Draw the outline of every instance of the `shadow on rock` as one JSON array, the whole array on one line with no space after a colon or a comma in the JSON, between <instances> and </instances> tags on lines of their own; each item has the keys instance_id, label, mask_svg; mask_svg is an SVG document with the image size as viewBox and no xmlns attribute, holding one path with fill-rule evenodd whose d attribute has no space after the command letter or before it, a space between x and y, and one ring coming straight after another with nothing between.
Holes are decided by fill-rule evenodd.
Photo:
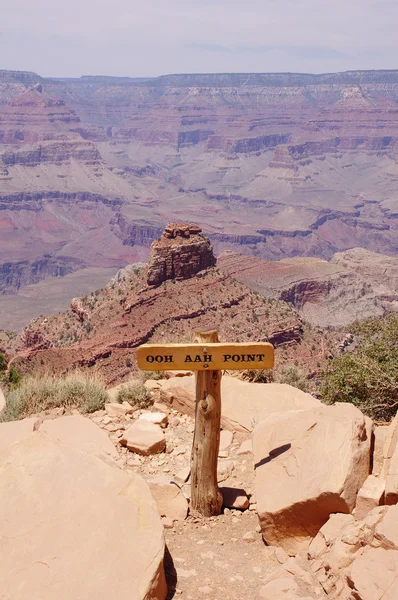
<instances>
[{"instance_id":1,"label":"shadow on rock","mask_svg":"<svg viewBox=\"0 0 398 600\"><path fill-rule=\"evenodd\" d=\"M167 545L165 549L164 561L165 575L168 589L168 593L166 599L167 600L171 600L175 596L177 581L177 574L172 557L169 551Z\"/></svg>"},{"instance_id":2,"label":"shadow on rock","mask_svg":"<svg viewBox=\"0 0 398 600\"><path fill-rule=\"evenodd\" d=\"M286 452L291 448L291 444L289 443L278 447L270 451L268 456L262 459L257 463L254 466L255 470L256 469L268 463L275 458Z\"/></svg>"}]
</instances>

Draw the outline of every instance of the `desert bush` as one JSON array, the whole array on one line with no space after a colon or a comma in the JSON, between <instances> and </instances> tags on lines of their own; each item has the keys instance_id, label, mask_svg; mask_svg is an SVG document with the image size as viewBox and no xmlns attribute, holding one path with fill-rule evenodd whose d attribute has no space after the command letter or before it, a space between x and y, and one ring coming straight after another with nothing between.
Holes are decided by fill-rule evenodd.
<instances>
[{"instance_id":1,"label":"desert bush","mask_svg":"<svg viewBox=\"0 0 398 600\"><path fill-rule=\"evenodd\" d=\"M93 412L103 408L108 397L104 384L95 376L82 373L73 373L63 377L57 377L49 375L39 376L29 376L23 379L18 387L9 391L6 395L6 406L0 417L1 421L10 421L25 417L35 413L61 407L68 409L76 408L84 413Z\"/></svg>"},{"instance_id":2,"label":"desert bush","mask_svg":"<svg viewBox=\"0 0 398 600\"><path fill-rule=\"evenodd\" d=\"M290 365L282 369L277 379L278 383L288 384L299 389L303 391L308 391L308 383L306 378L302 371L298 367L294 365Z\"/></svg>"},{"instance_id":3,"label":"desert bush","mask_svg":"<svg viewBox=\"0 0 398 600\"><path fill-rule=\"evenodd\" d=\"M118 392L116 398L117 402L121 403L125 401L134 406L138 409L147 408L153 404L153 400L151 394L144 384L140 382L136 382L128 384L121 387Z\"/></svg>"},{"instance_id":4,"label":"desert bush","mask_svg":"<svg viewBox=\"0 0 398 600\"><path fill-rule=\"evenodd\" d=\"M153 380L157 380L164 379L165 375L163 371L143 371L141 372L140 373L140 379L141 379L143 383L149 379Z\"/></svg>"},{"instance_id":5,"label":"desert bush","mask_svg":"<svg viewBox=\"0 0 398 600\"><path fill-rule=\"evenodd\" d=\"M325 373L321 391L322 396L327 403L342 402L351 402L366 414L376 420L387 421L391 419L397 411L398 405L398 315L391 314L381 318L373 318L355 325L352 329L359 341L359 345L354 351L345 353L341 356L331 360Z\"/></svg>"}]
</instances>

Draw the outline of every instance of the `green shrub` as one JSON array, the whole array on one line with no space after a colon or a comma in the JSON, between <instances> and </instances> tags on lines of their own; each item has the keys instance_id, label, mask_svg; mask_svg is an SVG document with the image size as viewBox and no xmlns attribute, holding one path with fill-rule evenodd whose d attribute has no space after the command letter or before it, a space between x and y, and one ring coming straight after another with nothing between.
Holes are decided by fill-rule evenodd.
<instances>
[{"instance_id":1,"label":"green shrub","mask_svg":"<svg viewBox=\"0 0 398 600\"><path fill-rule=\"evenodd\" d=\"M0 373L2 373L6 370L7 366L7 360L6 356L2 353L0 353Z\"/></svg>"},{"instance_id":2,"label":"green shrub","mask_svg":"<svg viewBox=\"0 0 398 600\"><path fill-rule=\"evenodd\" d=\"M143 382L144 382L150 379L153 380L157 380L164 379L165 375L163 371L144 371L140 372L140 377L142 381Z\"/></svg>"},{"instance_id":3,"label":"green shrub","mask_svg":"<svg viewBox=\"0 0 398 600\"><path fill-rule=\"evenodd\" d=\"M298 367L294 365L289 365L281 371L277 379L278 383L288 384L299 389L303 391L308 391L308 383L306 378L302 371Z\"/></svg>"},{"instance_id":4,"label":"green shrub","mask_svg":"<svg viewBox=\"0 0 398 600\"><path fill-rule=\"evenodd\" d=\"M10 421L25 417L35 413L61 407L68 409L76 408L85 414L104 408L105 403L108 399L108 395L102 382L94 376L81 373L73 373L61 378L48 375L37 377L32 376L24 378L18 388L10 390L6 396L6 406L0 417L1 421Z\"/></svg>"},{"instance_id":5,"label":"green shrub","mask_svg":"<svg viewBox=\"0 0 398 600\"><path fill-rule=\"evenodd\" d=\"M373 318L358 324L353 328L353 332L358 336L360 343L356 350L345 353L340 357L331 360L325 373L321 393L326 403L343 402L351 402L363 412L376 420L388 421L396 414L398 405L398 315L391 314L381 318Z\"/></svg>"},{"instance_id":6,"label":"green shrub","mask_svg":"<svg viewBox=\"0 0 398 600\"><path fill-rule=\"evenodd\" d=\"M126 384L120 388L117 394L116 401L120 403L125 401L134 406L138 409L147 408L153 404L153 400L149 390L145 387L143 383L139 382L134 382L136 383Z\"/></svg>"}]
</instances>

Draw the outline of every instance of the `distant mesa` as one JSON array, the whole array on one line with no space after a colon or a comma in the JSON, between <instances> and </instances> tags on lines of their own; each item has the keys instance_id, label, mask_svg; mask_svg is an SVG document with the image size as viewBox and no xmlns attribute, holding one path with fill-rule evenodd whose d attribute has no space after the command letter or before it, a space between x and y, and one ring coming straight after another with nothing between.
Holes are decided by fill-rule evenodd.
<instances>
[{"instance_id":1,"label":"distant mesa","mask_svg":"<svg viewBox=\"0 0 398 600\"><path fill-rule=\"evenodd\" d=\"M187 279L201 271L216 264L216 260L209 239L204 236L200 227L192 224L170 223L166 227L161 237L151 245L147 276L147 282L149 286L157 286L168 280Z\"/></svg>"}]
</instances>

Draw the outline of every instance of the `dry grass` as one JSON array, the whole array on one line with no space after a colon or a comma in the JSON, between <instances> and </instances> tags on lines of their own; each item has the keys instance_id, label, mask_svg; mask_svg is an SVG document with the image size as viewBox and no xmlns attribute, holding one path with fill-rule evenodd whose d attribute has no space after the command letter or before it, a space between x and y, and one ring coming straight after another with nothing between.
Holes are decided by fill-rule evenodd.
<instances>
[{"instance_id":1,"label":"dry grass","mask_svg":"<svg viewBox=\"0 0 398 600\"><path fill-rule=\"evenodd\" d=\"M148 408L153 404L153 400L150 391L142 384L144 383L136 382L135 383L123 385L118 392L116 399L117 402L121 403L125 401L136 407L137 409Z\"/></svg>"},{"instance_id":2,"label":"dry grass","mask_svg":"<svg viewBox=\"0 0 398 600\"><path fill-rule=\"evenodd\" d=\"M75 408L84 413L92 412L103 409L108 397L104 384L96 375L75 372L64 377L57 377L50 375L25 377L18 388L10 391L6 397L6 406L0 417L0 421L11 421L26 417L30 415L60 407L67 409Z\"/></svg>"}]
</instances>

